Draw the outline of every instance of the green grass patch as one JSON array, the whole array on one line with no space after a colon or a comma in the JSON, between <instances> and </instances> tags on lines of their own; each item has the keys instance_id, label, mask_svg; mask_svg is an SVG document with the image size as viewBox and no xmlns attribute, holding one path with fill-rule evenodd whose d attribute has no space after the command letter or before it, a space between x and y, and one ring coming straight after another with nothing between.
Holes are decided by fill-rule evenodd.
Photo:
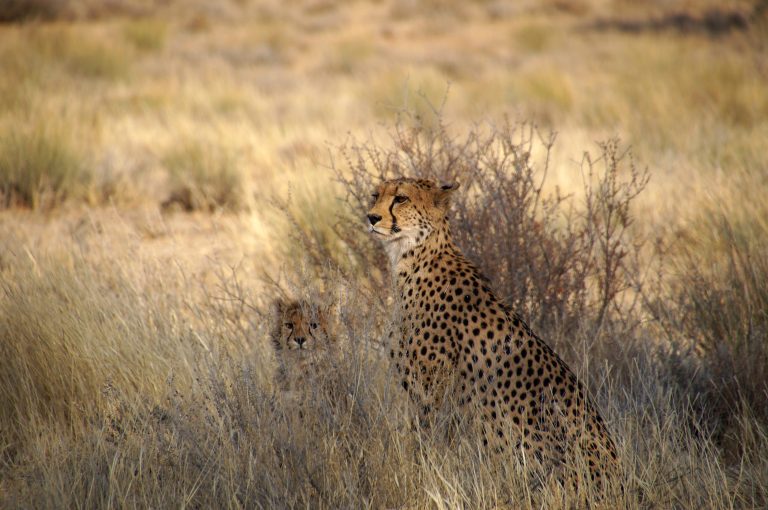
<instances>
[{"instance_id":1,"label":"green grass patch","mask_svg":"<svg viewBox=\"0 0 768 510\"><path fill-rule=\"evenodd\" d=\"M432 67L427 67L420 69L414 69L402 68L384 77L377 76L373 83L366 83L364 87L364 93L370 100L374 114L378 119L392 121L405 114L410 117L416 118L421 125L428 129L438 129L437 112L441 110L451 93L452 85L447 75Z\"/></svg>"},{"instance_id":2,"label":"green grass patch","mask_svg":"<svg viewBox=\"0 0 768 510\"><path fill-rule=\"evenodd\" d=\"M517 46L528 52L537 53L547 50L552 46L556 29L543 23L537 22L531 22L521 26L514 31L513 35L513 39Z\"/></svg>"},{"instance_id":3,"label":"green grass patch","mask_svg":"<svg viewBox=\"0 0 768 510\"><path fill-rule=\"evenodd\" d=\"M158 51L164 48L167 37L167 26L163 21L155 19L141 19L131 21L126 24L123 30L124 37L133 47L142 52L151 52Z\"/></svg>"},{"instance_id":4,"label":"green grass patch","mask_svg":"<svg viewBox=\"0 0 768 510\"><path fill-rule=\"evenodd\" d=\"M764 87L764 74L753 57L727 45L713 48L694 40L660 36L638 36L631 38L616 38L610 41L615 49L608 49L612 56L593 63L605 68L609 72L600 79L579 81L578 85L586 102L578 105L579 121L593 127L623 128L641 155L648 156L661 151L677 150L691 153L695 159L711 143L719 146L735 132L743 130L748 138L753 136L749 132L761 130L768 118L768 87ZM681 136L681 128L689 134Z\"/></svg>"},{"instance_id":5,"label":"green grass patch","mask_svg":"<svg viewBox=\"0 0 768 510\"><path fill-rule=\"evenodd\" d=\"M70 198L88 199L91 195L95 177L86 163L84 156L71 137L62 130L46 126L39 125L28 128L6 128L0 137L0 205L6 207L17 205L35 209L52 206Z\"/></svg>"},{"instance_id":6,"label":"green grass patch","mask_svg":"<svg viewBox=\"0 0 768 510\"><path fill-rule=\"evenodd\" d=\"M512 84L515 97L534 119L538 121L551 124L572 110L574 101L572 84L568 76L555 68L545 69L547 68L524 74L519 82Z\"/></svg>"},{"instance_id":7,"label":"green grass patch","mask_svg":"<svg viewBox=\"0 0 768 510\"><path fill-rule=\"evenodd\" d=\"M53 58L60 57L65 66L70 73L88 78L109 79L117 79L128 76L129 66L128 55L121 47L109 45L102 41L65 37L60 48L53 51Z\"/></svg>"},{"instance_id":8,"label":"green grass patch","mask_svg":"<svg viewBox=\"0 0 768 510\"><path fill-rule=\"evenodd\" d=\"M369 40L357 38L352 38L343 41L336 45L335 51L329 52L329 58L327 64L327 69L331 72L350 75L361 66L374 54L375 49Z\"/></svg>"},{"instance_id":9,"label":"green grass patch","mask_svg":"<svg viewBox=\"0 0 768 510\"><path fill-rule=\"evenodd\" d=\"M24 77L39 77L38 81L53 83L61 72L79 78L114 80L124 78L129 74L131 59L126 47L112 38L98 35L83 25L35 25L20 28L17 32L4 34L10 49L2 53L2 60L7 62Z\"/></svg>"}]
</instances>

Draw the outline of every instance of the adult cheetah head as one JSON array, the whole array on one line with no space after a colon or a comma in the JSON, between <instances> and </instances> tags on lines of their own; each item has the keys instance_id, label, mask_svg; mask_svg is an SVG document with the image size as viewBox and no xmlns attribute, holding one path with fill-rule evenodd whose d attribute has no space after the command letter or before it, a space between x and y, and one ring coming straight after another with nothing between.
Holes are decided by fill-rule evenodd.
<instances>
[{"instance_id":1,"label":"adult cheetah head","mask_svg":"<svg viewBox=\"0 0 768 510\"><path fill-rule=\"evenodd\" d=\"M439 185L430 180L405 178L384 181L378 185L372 195L373 203L367 215L370 232L384 243L386 249L393 257L421 243L432 231L445 225L447 212L449 207L449 198L452 192L458 188L458 183L443 184Z\"/></svg>"},{"instance_id":2,"label":"adult cheetah head","mask_svg":"<svg viewBox=\"0 0 768 510\"><path fill-rule=\"evenodd\" d=\"M274 322L272 337L275 346L278 351L293 351L298 354L313 351L320 351L328 349L330 345L330 337L328 333L328 321L326 310L313 304L302 301L295 301L287 302L280 300L276 300L273 306L274 310Z\"/></svg>"}]
</instances>

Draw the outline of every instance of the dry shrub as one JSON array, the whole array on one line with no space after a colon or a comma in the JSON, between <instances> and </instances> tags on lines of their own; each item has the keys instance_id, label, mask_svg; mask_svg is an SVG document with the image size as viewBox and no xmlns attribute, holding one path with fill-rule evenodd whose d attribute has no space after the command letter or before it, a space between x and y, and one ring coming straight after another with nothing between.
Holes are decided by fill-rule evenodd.
<instances>
[{"instance_id":1,"label":"dry shrub","mask_svg":"<svg viewBox=\"0 0 768 510\"><path fill-rule=\"evenodd\" d=\"M581 166L584 185L583 195L577 197L545 192L544 186L555 135L542 135L533 125L522 123L472 129L462 137L452 136L437 112L437 118L424 125L417 116L396 125L389 148L370 142L340 147L343 165L335 167L337 179L343 184L349 215L338 229L350 251L368 264L362 276L371 288L387 289L388 264L383 254L365 235L359 224L370 203L370 192L381 179L403 176L459 181L462 189L454 195L451 220L454 238L465 254L492 278L493 286L512 308L519 311L539 331L557 345L584 326L596 333L609 325L634 326L638 310L627 297L627 291L638 283L635 267L642 242L631 237L632 201L644 189L649 175L635 167L632 157L614 140L598 145L599 156L584 155Z\"/></svg>"}]
</instances>

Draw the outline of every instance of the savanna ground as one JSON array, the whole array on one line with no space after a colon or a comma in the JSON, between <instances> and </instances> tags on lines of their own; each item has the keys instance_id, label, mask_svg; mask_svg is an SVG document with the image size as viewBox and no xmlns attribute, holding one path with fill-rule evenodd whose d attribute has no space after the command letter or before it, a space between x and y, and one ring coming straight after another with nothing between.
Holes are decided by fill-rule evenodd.
<instances>
[{"instance_id":1,"label":"savanna ground","mask_svg":"<svg viewBox=\"0 0 768 510\"><path fill-rule=\"evenodd\" d=\"M765 2L662 1L574 0L533 2L295 1L147 1L10 0L0 6L0 429L0 506L35 508L118 507L543 508L581 506L582 498L547 482L538 491L515 462L486 457L473 438L411 428L408 403L391 383L381 347L388 325L388 278L384 258L362 228L369 186L384 174L456 178L463 183L451 217L459 245L488 273L495 287L582 375L614 434L622 457L623 497L595 506L639 508L765 508L768 503L768 30ZM297 402L273 391L274 364L268 337L271 299L279 295L324 299L336 305L336 333L347 349L335 372L314 385Z\"/></svg>"}]
</instances>

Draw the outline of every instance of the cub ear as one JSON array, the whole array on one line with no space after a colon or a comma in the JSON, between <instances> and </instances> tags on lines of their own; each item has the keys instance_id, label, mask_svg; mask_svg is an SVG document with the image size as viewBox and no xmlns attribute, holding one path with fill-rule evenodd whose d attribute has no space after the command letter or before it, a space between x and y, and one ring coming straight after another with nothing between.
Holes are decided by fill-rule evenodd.
<instances>
[{"instance_id":1,"label":"cub ear","mask_svg":"<svg viewBox=\"0 0 768 510\"><path fill-rule=\"evenodd\" d=\"M450 182L446 183L441 183L439 187L443 191L454 191L460 187L460 184L457 182Z\"/></svg>"},{"instance_id":2,"label":"cub ear","mask_svg":"<svg viewBox=\"0 0 768 510\"><path fill-rule=\"evenodd\" d=\"M442 210L447 210L450 203L450 197L454 191L459 188L459 182L450 182L448 183L442 183L438 185L437 190L435 194L435 205Z\"/></svg>"},{"instance_id":3,"label":"cub ear","mask_svg":"<svg viewBox=\"0 0 768 510\"><path fill-rule=\"evenodd\" d=\"M276 350L280 350L283 348L280 340L282 324L282 318L286 305L286 303L280 298L275 298L270 307L272 315L272 325L270 329L270 336L273 346Z\"/></svg>"},{"instance_id":4,"label":"cub ear","mask_svg":"<svg viewBox=\"0 0 768 510\"><path fill-rule=\"evenodd\" d=\"M273 315L276 320L280 320L281 317L287 305L282 298L275 298L272 303L271 308Z\"/></svg>"}]
</instances>

